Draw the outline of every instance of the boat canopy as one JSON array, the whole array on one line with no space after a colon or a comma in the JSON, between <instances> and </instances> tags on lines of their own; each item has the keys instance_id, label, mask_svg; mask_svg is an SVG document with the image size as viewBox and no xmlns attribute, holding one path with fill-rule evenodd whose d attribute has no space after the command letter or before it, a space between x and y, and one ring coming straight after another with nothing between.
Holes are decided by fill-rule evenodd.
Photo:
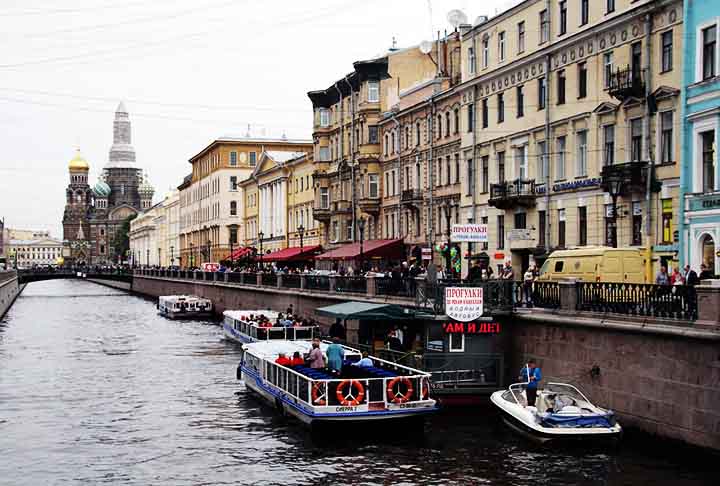
<instances>
[{"instance_id":1,"label":"boat canopy","mask_svg":"<svg viewBox=\"0 0 720 486\"><path fill-rule=\"evenodd\" d=\"M324 307L316 309L316 314L332 317L344 319L381 320L396 319L412 319L416 317L415 309L411 309L394 304L371 303L367 302L350 301L343 303Z\"/></svg>"}]
</instances>

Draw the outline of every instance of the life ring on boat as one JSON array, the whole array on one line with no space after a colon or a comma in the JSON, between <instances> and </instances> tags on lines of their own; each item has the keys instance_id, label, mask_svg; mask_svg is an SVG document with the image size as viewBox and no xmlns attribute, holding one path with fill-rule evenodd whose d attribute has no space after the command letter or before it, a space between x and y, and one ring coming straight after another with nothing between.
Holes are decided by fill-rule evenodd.
<instances>
[{"instance_id":1,"label":"life ring on boat","mask_svg":"<svg viewBox=\"0 0 720 486\"><path fill-rule=\"evenodd\" d=\"M426 401L429 397L429 392L430 386L429 379L427 378L422 378L421 381L421 398Z\"/></svg>"},{"instance_id":2,"label":"life ring on boat","mask_svg":"<svg viewBox=\"0 0 720 486\"><path fill-rule=\"evenodd\" d=\"M343 380L338 386L336 390L336 397L339 403L343 406L356 406L362 403L365 393L364 387L361 382L354 380ZM353 395L353 391L357 391L357 396Z\"/></svg>"},{"instance_id":3,"label":"life ring on boat","mask_svg":"<svg viewBox=\"0 0 720 486\"><path fill-rule=\"evenodd\" d=\"M388 398L391 402L396 404L408 402L412 396L414 390L412 384L411 380L403 376L398 376L389 381L387 387L387 394ZM400 390L399 385L396 392L396 385L400 384L405 385L406 391L403 395Z\"/></svg>"},{"instance_id":4,"label":"life ring on boat","mask_svg":"<svg viewBox=\"0 0 720 486\"><path fill-rule=\"evenodd\" d=\"M313 384L311 392L312 402L313 405L321 406L325 406L327 403L327 387L326 383L322 382L317 382Z\"/></svg>"}]
</instances>

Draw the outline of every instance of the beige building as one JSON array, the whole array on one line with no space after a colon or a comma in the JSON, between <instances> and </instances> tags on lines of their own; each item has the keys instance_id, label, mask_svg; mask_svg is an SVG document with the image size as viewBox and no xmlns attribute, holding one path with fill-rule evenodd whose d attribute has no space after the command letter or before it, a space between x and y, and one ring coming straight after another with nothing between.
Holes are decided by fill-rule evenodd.
<instances>
[{"instance_id":1,"label":"beige building","mask_svg":"<svg viewBox=\"0 0 720 486\"><path fill-rule=\"evenodd\" d=\"M179 260L179 191L171 191L163 200L137 216L130 224L129 241L131 260L133 264L166 267L177 264Z\"/></svg>"},{"instance_id":2,"label":"beige building","mask_svg":"<svg viewBox=\"0 0 720 486\"><path fill-rule=\"evenodd\" d=\"M459 89L462 106L462 164L467 175L462 182L462 221L488 222L490 235L489 252L495 266L511 259L516 270L543 259L554 249L598 245L642 247L652 252L653 262L673 257L677 249L674 234L678 208L680 117L678 107L681 82L682 5L680 1L637 0L557 1L527 0L479 25L462 27L462 83Z\"/></svg>"},{"instance_id":3,"label":"beige building","mask_svg":"<svg viewBox=\"0 0 720 486\"><path fill-rule=\"evenodd\" d=\"M49 232L43 231L33 231L15 230L9 229L7 232L11 238L5 240L5 248L7 261L8 265L22 269L32 268L38 266L57 265L62 264L63 250L63 245L62 241L50 237Z\"/></svg>"},{"instance_id":4,"label":"beige building","mask_svg":"<svg viewBox=\"0 0 720 486\"><path fill-rule=\"evenodd\" d=\"M229 257L231 246L236 246L247 239L244 233L246 226L242 220L245 197L241 182L250 177L257 167L262 153L266 151L307 152L311 150L311 142L300 140L245 138L222 138L214 141L191 159L192 173L179 187L180 195L180 257L182 266L195 266L205 262L218 262Z\"/></svg>"}]
</instances>

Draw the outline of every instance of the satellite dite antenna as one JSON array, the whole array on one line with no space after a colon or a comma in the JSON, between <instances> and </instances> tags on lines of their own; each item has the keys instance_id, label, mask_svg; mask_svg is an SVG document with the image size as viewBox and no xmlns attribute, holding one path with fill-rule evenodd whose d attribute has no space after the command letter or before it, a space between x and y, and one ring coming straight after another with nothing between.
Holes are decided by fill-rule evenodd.
<instances>
[{"instance_id":1,"label":"satellite dite antenna","mask_svg":"<svg viewBox=\"0 0 720 486\"><path fill-rule=\"evenodd\" d=\"M468 18L466 14L462 10L454 9L447 13L447 21L456 31L459 26L463 24L467 24Z\"/></svg>"}]
</instances>

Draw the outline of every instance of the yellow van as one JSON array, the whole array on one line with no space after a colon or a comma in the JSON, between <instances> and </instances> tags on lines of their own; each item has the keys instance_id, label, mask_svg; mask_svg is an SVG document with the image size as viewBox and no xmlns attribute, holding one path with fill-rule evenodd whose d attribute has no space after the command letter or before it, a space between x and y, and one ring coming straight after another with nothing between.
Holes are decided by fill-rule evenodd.
<instances>
[{"instance_id":1,"label":"yellow van","mask_svg":"<svg viewBox=\"0 0 720 486\"><path fill-rule=\"evenodd\" d=\"M554 251L543 264L538 280L553 281L568 278L573 278L588 282L611 282L648 283L645 266L646 260L643 250L629 248L588 247L575 249Z\"/></svg>"}]
</instances>

